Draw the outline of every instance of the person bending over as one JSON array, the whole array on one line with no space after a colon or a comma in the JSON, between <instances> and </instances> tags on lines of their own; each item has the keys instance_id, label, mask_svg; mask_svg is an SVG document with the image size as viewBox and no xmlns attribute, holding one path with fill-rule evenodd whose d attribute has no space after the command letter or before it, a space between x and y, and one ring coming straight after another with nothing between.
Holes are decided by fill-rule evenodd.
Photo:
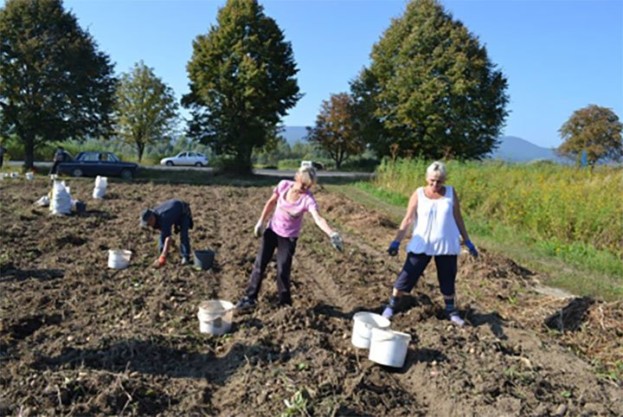
<instances>
[{"instance_id":1,"label":"person bending over","mask_svg":"<svg viewBox=\"0 0 623 417\"><path fill-rule=\"evenodd\" d=\"M173 244L172 234L173 230L180 234L180 250L182 258L181 264L186 265L190 264L190 257L191 249L189 237L189 230L193 228L193 222L191 210L189 204L183 201L175 199L171 199L160 204L156 207L152 209L146 209L141 212L140 219L140 225L144 228L148 226L156 230L160 230L159 247L159 257L154 262L153 267L160 268L166 264L167 254L170 248Z\"/></svg>"}]
</instances>

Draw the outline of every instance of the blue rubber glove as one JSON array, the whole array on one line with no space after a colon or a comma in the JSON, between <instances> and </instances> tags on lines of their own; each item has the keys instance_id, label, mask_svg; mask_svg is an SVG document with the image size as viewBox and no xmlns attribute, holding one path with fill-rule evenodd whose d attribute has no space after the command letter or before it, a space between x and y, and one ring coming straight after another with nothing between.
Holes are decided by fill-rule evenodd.
<instances>
[{"instance_id":1,"label":"blue rubber glove","mask_svg":"<svg viewBox=\"0 0 623 417\"><path fill-rule=\"evenodd\" d=\"M467 240L464 242L469 251L470 255L475 258L477 258L479 254L475 246L470 240Z\"/></svg>"},{"instance_id":2,"label":"blue rubber glove","mask_svg":"<svg viewBox=\"0 0 623 417\"><path fill-rule=\"evenodd\" d=\"M395 256L399 253L400 242L395 240L391 242L387 251L390 256Z\"/></svg>"}]
</instances>

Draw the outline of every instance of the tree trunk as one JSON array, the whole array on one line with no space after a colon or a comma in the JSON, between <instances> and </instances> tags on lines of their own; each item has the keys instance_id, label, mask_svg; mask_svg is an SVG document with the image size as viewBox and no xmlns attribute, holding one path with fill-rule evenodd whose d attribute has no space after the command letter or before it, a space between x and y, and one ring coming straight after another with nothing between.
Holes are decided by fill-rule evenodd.
<instances>
[{"instance_id":1,"label":"tree trunk","mask_svg":"<svg viewBox=\"0 0 623 417\"><path fill-rule=\"evenodd\" d=\"M236 155L235 160L235 168L238 173L245 175L252 174L252 162L251 164L252 146L240 146Z\"/></svg>"},{"instance_id":2,"label":"tree trunk","mask_svg":"<svg viewBox=\"0 0 623 417\"><path fill-rule=\"evenodd\" d=\"M141 163L142 159L144 153L145 145L140 143L137 143L138 162Z\"/></svg>"},{"instance_id":3,"label":"tree trunk","mask_svg":"<svg viewBox=\"0 0 623 417\"><path fill-rule=\"evenodd\" d=\"M34 138L27 134L24 138L24 163L23 167L25 171L29 170L33 170L34 166Z\"/></svg>"}]
</instances>

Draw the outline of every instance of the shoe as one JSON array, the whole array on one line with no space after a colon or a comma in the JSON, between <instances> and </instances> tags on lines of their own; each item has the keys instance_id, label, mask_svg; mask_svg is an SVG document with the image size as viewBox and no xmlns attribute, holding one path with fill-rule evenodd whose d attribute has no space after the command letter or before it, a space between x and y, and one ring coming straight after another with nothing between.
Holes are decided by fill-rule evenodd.
<instances>
[{"instance_id":1,"label":"shoe","mask_svg":"<svg viewBox=\"0 0 623 417\"><path fill-rule=\"evenodd\" d=\"M181 264L183 266L190 265L191 263L190 259L185 257L183 259L182 257Z\"/></svg>"},{"instance_id":2,"label":"shoe","mask_svg":"<svg viewBox=\"0 0 623 417\"><path fill-rule=\"evenodd\" d=\"M465 321L460 317L459 313L455 311L455 312L450 313L449 318L452 323L460 327L464 326L465 325Z\"/></svg>"},{"instance_id":3,"label":"shoe","mask_svg":"<svg viewBox=\"0 0 623 417\"><path fill-rule=\"evenodd\" d=\"M391 319L394 314L394 310L390 305L386 306L382 313L382 316L388 319Z\"/></svg>"},{"instance_id":4,"label":"shoe","mask_svg":"<svg viewBox=\"0 0 623 417\"><path fill-rule=\"evenodd\" d=\"M251 298L247 296L244 296L236 305L236 310L242 311L246 311L253 310L256 306L256 300Z\"/></svg>"},{"instance_id":5,"label":"shoe","mask_svg":"<svg viewBox=\"0 0 623 417\"><path fill-rule=\"evenodd\" d=\"M284 295L279 297L278 305L281 307L286 306L292 306L292 299L290 295L288 294L289 295Z\"/></svg>"}]
</instances>

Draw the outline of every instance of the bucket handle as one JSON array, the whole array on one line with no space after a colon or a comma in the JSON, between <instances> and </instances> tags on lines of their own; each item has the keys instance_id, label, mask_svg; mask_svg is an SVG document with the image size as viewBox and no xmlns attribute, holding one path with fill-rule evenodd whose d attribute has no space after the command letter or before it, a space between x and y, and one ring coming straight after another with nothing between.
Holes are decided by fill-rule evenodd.
<instances>
[{"instance_id":1,"label":"bucket handle","mask_svg":"<svg viewBox=\"0 0 623 417\"><path fill-rule=\"evenodd\" d=\"M231 311L235 309L235 306L219 311L215 314L208 313L206 314L214 315L214 318L210 320L204 320L207 321L214 321L221 318ZM201 315L201 313L199 313L197 314Z\"/></svg>"},{"instance_id":2,"label":"bucket handle","mask_svg":"<svg viewBox=\"0 0 623 417\"><path fill-rule=\"evenodd\" d=\"M371 331L373 328L377 328L381 329L380 327L372 325L371 324L366 322L362 322L365 328ZM357 335L358 336L365 339L367 337L363 337L366 335L362 335L359 331L355 332Z\"/></svg>"},{"instance_id":3,"label":"bucket handle","mask_svg":"<svg viewBox=\"0 0 623 417\"><path fill-rule=\"evenodd\" d=\"M401 335L397 337L396 336L398 335L394 334L390 335L392 336L381 338L375 338L374 341L377 342L383 342L393 340L397 338L406 338L406 336ZM409 335L408 340L410 343L411 338Z\"/></svg>"}]
</instances>

